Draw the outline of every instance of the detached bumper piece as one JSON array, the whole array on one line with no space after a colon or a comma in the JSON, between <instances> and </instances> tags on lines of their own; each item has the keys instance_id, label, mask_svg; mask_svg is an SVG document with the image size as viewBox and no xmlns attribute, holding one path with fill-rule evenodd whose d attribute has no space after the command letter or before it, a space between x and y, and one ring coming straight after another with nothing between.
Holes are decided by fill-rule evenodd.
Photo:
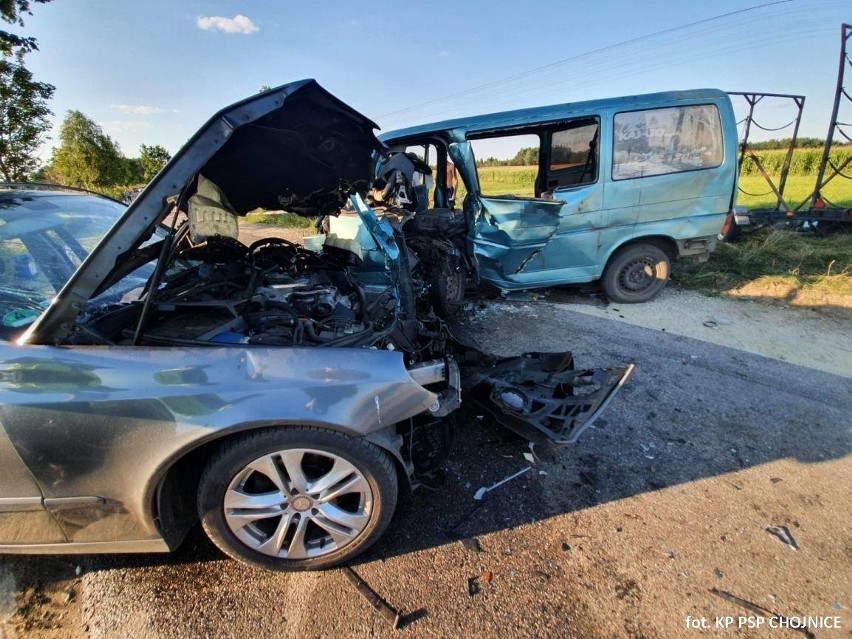
<instances>
[{"instance_id":1,"label":"detached bumper piece","mask_svg":"<svg viewBox=\"0 0 852 639\"><path fill-rule=\"evenodd\" d=\"M476 404L499 423L527 439L538 442L548 442L561 445L575 443L580 436L603 412L633 372L634 365L605 369L574 370L571 353L533 353L499 361L491 367L465 371L476 378L470 380L468 399Z\"/></svg>"}]
</instances>

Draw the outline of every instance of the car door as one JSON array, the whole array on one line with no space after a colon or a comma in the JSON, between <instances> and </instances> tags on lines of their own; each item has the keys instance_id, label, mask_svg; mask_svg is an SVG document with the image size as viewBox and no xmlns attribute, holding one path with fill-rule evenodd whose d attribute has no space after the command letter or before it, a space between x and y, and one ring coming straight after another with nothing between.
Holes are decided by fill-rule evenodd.
<instances>
[{"instance_id":1,"label":"car door","mask_svg":"<svg viewBox=\"0 0 852 639\"><path fill-rule=\"evenodd\" d=\"M56 522L45 509L40 489L12 442L7 433L5 416L0 416L0 507L0 548L7 545L42 543L64 543L65 538ZM5 361L14 347L4 340L0 340L0 361ZM7 367L0 371L0 386L6 386L11 376Z\"/></svg>"},{"instance_id":2,"label":"car door","mask_svg":"<svg viewBox=\"0 0 852 639\"><path fill-rule=\"evenodd\" d=\"M599 216L602 203L602 189L599 178L600 118L589 116L499 136L473 137L467 157L456 148L458 159L466 164L462 176L476 174L476 179L470 181L476 194L466 205L474 208L473 252L478 262L482 279L505 289L516 289L588 280L595 265ZM485 141L497 148L504 139L522 139L521 145L537 141L537 147L526 146L518 151L513 166L497 166L498 161L473 147ZM517 164L532 162L537 164L524 167Z\"/></svg>"}]
</instances>

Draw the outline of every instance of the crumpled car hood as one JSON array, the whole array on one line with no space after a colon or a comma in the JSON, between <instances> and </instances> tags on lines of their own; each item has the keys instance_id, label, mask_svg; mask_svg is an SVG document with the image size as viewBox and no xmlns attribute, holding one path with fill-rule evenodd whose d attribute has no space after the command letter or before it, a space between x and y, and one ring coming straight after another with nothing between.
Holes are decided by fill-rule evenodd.
<instances>
[{"instance_id":1,"label":"crumpled car hood","mask_svg":"<svg viewBox=\"0 0 852 639\"><path fill-rule=\"evenodd\" d=\"M194 194L200 174L218 185L237 214L242 215L259 207L274 210L284 208L303 215L317 215L341 206L358 183L366 184L371 177L373 151L384 148L374 134L377 125L329 93L312 79L287 84L240 101L219 111L184 145L130 206L72 277L48 309L20 339L18 343L58 343L65 337L78 312L104 281L148 239L170 210L167 198L178 195L182 203Z\"/></svg>"}]
</instances>

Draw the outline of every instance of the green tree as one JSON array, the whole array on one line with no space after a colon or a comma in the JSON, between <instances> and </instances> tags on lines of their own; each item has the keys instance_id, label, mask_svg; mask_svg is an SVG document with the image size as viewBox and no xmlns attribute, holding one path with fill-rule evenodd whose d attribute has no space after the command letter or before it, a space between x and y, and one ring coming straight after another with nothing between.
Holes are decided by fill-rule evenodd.
<instances>
[{"instance_id":1,"label":"green tree","mask_svg":"<svg viewBox=\"0 0 852 639\"><path fill-rule=\"evenodd\" d=\"M0 18L7 23L19 26L24 26L22 15L32 15L30 8L31 3L43 4L51 0L0 0ZM0 29L0 51L4 56L15 55L38 49L35 38L29 37L23 37Z\"/></svg>"},{"instance_id":2,"label":"green tree","mask_svg":"<svg viewBox=\"0 0 852 639\"><path fill-rule=\"evenodd\" d=\"M0 61L0 173L5 181L25 181L39 165L36 152L50 126L48 118L52 113L46 103L53 95L56 88L51 85L34 80L31 72L23 66L23 52L15 56L4 56Z\"/></svg>"},{"instance_id":3,"label":"green tree","mask_svg":"<svg viewBox=\"0 0 852 639\"><path fill-rule=\"evenodd\" d=\"M79 111L74 110L68 112L60 130L60 146L54 149L50 166L47 172L51 179L66 185L82 187L90 190L103 191L124 182L127 166L117 144L93 121Z\"/></svg>"},{"instance_id":4,"label":"green tree","mask_svg":"<svg viewBox=\"0 0 852 639\"><path fill-rule=\"evenodd\" d=\"M156 145L150 146L143 144L140 147L140 156L139 160L143 169L143 174L142 179L146 182L150 181L165 165L172 158L169 153L162 145Z\"/></svg>"},{"instance_id":5,"label":"green tree","mask_svg":"<svg viewBox=\"0 0 852 639\"><path fill-rule=\"evenodd\" d=\"M145 168L140 158L122 158L122 173L121 184L130 186L133 185L140 185L147 181L145 177Z\"/></svg>"},{"instance_id":6,"label":"green tree","mask_svg":"<svg viewBox=\"0 0 852 639\"><path fill-rule=\"evenodd\" d=\"M24 55L38 47L33 37L23 37L0 29L0 121L0 174L6 181L22 181L28 178L37 167L36 152L50 126L48 118L52 113L47 106L47 101L53 96L55 89L52 85L34 80L32 74L24 65ZM31 15L30 3L44 3L51 0L0 0L0 19L10 24L24 26L22 15Z\"/></svg>"}]
</instances>

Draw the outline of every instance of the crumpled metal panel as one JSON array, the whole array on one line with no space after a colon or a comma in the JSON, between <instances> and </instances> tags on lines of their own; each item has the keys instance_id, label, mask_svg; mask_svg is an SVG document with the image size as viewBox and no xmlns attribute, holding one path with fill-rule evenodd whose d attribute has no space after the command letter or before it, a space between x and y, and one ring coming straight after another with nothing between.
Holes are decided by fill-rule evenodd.
<instances>
[{"instance_id":1,"label":"crumpled metal panel","mask_svg":"<svg viewBox=\"0 0 852 639\"><path fill-rule=\"evenodd\" d=\"M98 495L105 501L62 515L70 541L127 540L155 539L160 536L149 519L155 486L170 464L189 450L226 433L252 428L283 425L281 414L287 415L287 424L315 425L338 430L356 437L369 435L424 411L435 404L436 395L415 383L406 371L401 353L363 349L279 348L179 348L105 347L67 348L0 345L0 422L24 463L28 466L46 499Z\"/></svg>"}]
</instances>

